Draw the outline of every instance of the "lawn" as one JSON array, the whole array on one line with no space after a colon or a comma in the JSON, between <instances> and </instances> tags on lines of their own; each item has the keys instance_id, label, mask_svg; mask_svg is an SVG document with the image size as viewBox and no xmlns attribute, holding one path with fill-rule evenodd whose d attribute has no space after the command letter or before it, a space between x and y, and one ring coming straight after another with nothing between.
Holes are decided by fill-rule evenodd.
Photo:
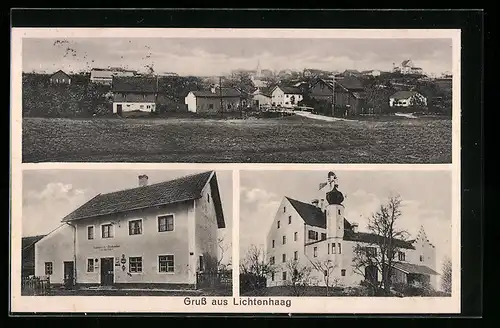
<instances>
[{"instance_id":1,"label":"lawn","mask_svg":"<svg viewBox=\"0 0 500 328\"><path fill-rule=\"evenodd\" d=\"M22 137L23 162L150 162L239 163L450 163L452 155L452 126L450 118L421 118L417 119L399 118L327 122L294 116L274 119L231 119L163 118L133 118L128 119L112 118L69 119L63 118L23 118Z\"/></svg>"}]
</instances>

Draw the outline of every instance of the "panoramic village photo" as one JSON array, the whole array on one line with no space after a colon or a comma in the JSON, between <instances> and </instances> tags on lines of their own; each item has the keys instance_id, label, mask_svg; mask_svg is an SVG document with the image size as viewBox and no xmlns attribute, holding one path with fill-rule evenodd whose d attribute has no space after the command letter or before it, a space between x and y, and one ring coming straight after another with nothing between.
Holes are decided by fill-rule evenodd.
<instances>
[{"instance_id":1,"label":"panoramic village photo","mask_svg":"<svg viewBox=\"0 0 500 328\"><path fill-rule=\"evenodd\" d=\"M239 242L240 296L327 296L353 296L422 297L451 296L452 284L452 260L451 173L446 170L427 171L373 170L339 170L323 171L240 171L240 235Z\"/></svg>"},{"instance_id":2,"label":"panoramic village photo","mask_svg":"<svg viewBox=\"0 0 500 328\"><path fill-rule=\"evenodd\" d=\"M24 163L47 162L156 162L219 163L452 163L452 38L271 38L258 38L218 37L215 30L213 38L179 37L69 37L54 32L55 37L22 37L22 157Z\"/></svg>"},{"instance_id":3,"label":"panoramic village photo","mask_svg":"<svg viewBox=\"0 0 500 328\"><path fill-rule=\"evenodd\" d=\"M232 296L232 171L142 170L24 170L23 175L22 233L22 266L18 269L22 278L21 295L56 296Z\"/></svg>"}]
</instances>

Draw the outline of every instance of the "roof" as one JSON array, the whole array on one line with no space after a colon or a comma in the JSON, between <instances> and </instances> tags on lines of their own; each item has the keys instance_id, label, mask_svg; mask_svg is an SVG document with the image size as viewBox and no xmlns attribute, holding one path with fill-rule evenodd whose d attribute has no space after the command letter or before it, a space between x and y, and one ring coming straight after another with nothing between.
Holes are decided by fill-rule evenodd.
<instances>
[{"instance_id":1,"label":"roof","mask_svg":"<svg viewBox=\"0 0 500 328\"><path fill-rule=\"evenodd\" d=\"M212 193L212 197L216 213L219 228L224 228L225 225L219 191L215 172L210 171L201 173L190 175L167 181L150 185L103 194L99 194L62 219L62 222L66 222L90 218L142 209L149 208L192 200L201 198L201 193L206 184L210 182Z\"/></svg>"},{"instance_id":2,"label":"roof","mask_svg":"<svg viewBox=\"0 0 500 328\"><path fill-rule=\"evenodd\" d=\"M58 70L58 71L54 73L49 77L52 77L56 75L56 74L60 74L61 73L68 77L70 76L62 70Z\"/></svg>"},{"instance_id":3,"label":"roof","mask_svg":"<svg viewBox=\"0 0 500 328\"><path fill-rule=\"evenodd\" d=\"M345 73L361 73L357 70L353 69L348 69L343 72Z\"/></svg>"},{"instance_id":4,"label":"roof","mask_svg":"<svg viewBox=\"0 0 500 328\"><path fill-rule=\"evenodd\" d=\"M22 248L23 250L33 245L47 235L35 235L37 236L22 237Z\"/></svg>"},{"instance_id":5,"label":"roof","mask_svg":"<svg viewBox=\"0 0 500 328\"><path fill-rule=\"evenodd\" d=\"M399 91L390 96L390 98L399 99L407 99L416 95L420 93L417 92L415 91Z\"/></svg>"},{"instance_id":6,"label":"roof","mask_svg":"<svg viewBox=\"0 0 500 328\"><path fill-rule=\"evenodd\" d=\"M157 82L156 78L142 77L120 77L114 76L112 83L112 92L128 92L151 93L155 93L157 90Z\"/></svg>"},{"instance_id":7,"label":"roof","mask_svg":"<svg viewBox=\"0 0 500 328\"><path fill-rule=\"evenodd\" d=\"M407 274L420 274L435 275L439 275L437 272L430 268L424 265L411 264L409 263L395 262L393 265L394 268Z\"/></svg>"},{"instance_id":8,"label":"roof","mask_svg":"<svg viewBox=\"0 0 500 328\"><path fill-rule=\"evenodd\" d=\"M220 89L216 89L214 93L209 90L195 91L191 91L196 97L205 98L220 98L221 94ZM231 98L240 97L240 92L234 89L230 88L222 88L222 97L225 98Z\"/></svg>"},{"instance_id":9,"label":"roof","mask_svg":"<svg viewBox=\"0 0 500 328\"><path fill-rule=\"evenodd\" d=\"M335 85L339 85L345 89L352 91L358 90L359 91L364 90L364 88L360 80L354 77L343 77L343 78L335 80ZM321 81L321 82L326 84L331 90L332 87L332 81L330 80L323 79L319 79L318 82Z\"/></svg>"},{"instance_id":10,"label":"roof","mask_svg":"<svg viewBox=\"0 0 500 328\"><path fill-rule=\"evenodd\" d=\"M307 225L314 226L326 229L326 216L317 206L296 200L289 197L285 197L291 204ZM378 235L369 233L359 232L353 232L352 229L351 223L344 218L344 240L362 242L372 244L381 243L382 237ZM395 238L396 247L403 248L414 249L413 245L409 242Z\"/></svg>"},{"instance_id":11,"label":"roof","mask_svg":"<svg viewBox=\"0 0 500 328\"><path fill-rule=\"evenodd\" d=\"M273 90L273 92L275 88L279 88L286 94L302 94L302 90L296 87L290 86L276 86Z\"/></svg>"},{"instance_id":12,"label":"roof","mask_svg":"<svg viewBox=\"0 0 500 328\"><path fill-rule=\"evenodd\" d=\"M403 66L407 66L411 61L409 58L408 60L404 60L401 65Z\"/></svg>"}]
</instances>

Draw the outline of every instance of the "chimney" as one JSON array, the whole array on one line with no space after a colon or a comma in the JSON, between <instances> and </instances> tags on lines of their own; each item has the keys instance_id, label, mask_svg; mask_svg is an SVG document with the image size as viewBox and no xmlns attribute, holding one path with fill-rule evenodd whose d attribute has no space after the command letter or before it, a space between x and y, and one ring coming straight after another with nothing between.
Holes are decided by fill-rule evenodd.
<instances>
[{"instance_id":1,"label":"chimney","mask_svg":"<svg viewBox=\"0 0 500 328\"><path fill-rule=\"evenodd\" d=\"M351 223L352 229L353 232L356 233L358 232L358 223L353 223L355 222Z\"/></svg>"},{"instance_id":2,"label":"chimney","mask_svg":"<svg viewBox=\"0 0 500 328\"><path fill-rule=\"evenodd\" d=\"M140 175L138 176L139 182L139 187L143 187L148 185L148 176L146 175Z\"/></svg>"},{"instance_id":3,"label":"chimney","mask_svg":"<svg viewBox=\"0 0 500 328\"><path fill-rule=\"evenodd\" d=\"M311 201L312 205L315 205L313 206L318 207L318 203L319 203L318 199L314 199Z\"/></svg>"}]
</instances>

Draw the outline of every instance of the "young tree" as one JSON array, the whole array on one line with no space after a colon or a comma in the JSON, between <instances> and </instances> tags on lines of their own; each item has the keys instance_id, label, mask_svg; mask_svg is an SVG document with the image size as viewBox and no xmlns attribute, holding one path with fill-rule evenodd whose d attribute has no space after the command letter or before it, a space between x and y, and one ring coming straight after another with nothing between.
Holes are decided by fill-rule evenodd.
<instances>
[{"instance_id":1,"label":"young tree","mask_svg":"<svg viewBox=\"0 0 500 328\"><path fill-rule=\"evenodd\" d=\"M246 276L246 284L249 284L246 287L254 291L262 288L261 283L266 281L267 277L274 272L274 266L270 264L267 260L263 249L258 247L255 245L251 245L247 251L247 252L240 264L240 275Z\"/></svg>"},{"instance_id":2,"label":"young tree","mask_svg":"<svg viewBox=\"0 0 500 328\"><path fill-rule=\"evenodd\" d=\"M451 293L452 287L452 263L450 258L449 257L445 257L442 268L441 285L442 290L447 293Z\"/></svg>"},{"instance_id":3,"label":"young tree","mask_svg":"<svg viewBox=\"0 0 500 328\"><path fill-rule=\"evenodd\" d=\"M225 236L224 236L217 238L217 242L219 253L217 264L217 267L222 271L227 270L231 265L231 261L226 262L228 263L222 263L224 262L226 253L231 249L231 243L225 241Z\"/></svg>"},{"instance_id":4,"label":"young tree","mask_svg":"<svg viewBox=\"0 0 500 328\"><path fill-rule=\"evenodd\" d=\"M286 262L284 268L287 273L287 278L284 284L291 289L293 296L302 296L307 286L310 286L311 282L310 276L312 271L310 267L302 264L296 260L291 260Z\"/></svg>"},{"instance_id":5,"label":"young tree","mask_svg":"<svg viewBox=\"0 0 500 328\"><path fill-rule=\"evenodd\" d=\"M329 290L331 287L335 287L338 283L338 278L337 280L334 276L333 278L333 273L337 265L333 263L334 262L329 259L325 260L323 260L311 261L314 269L319 272L322 276L326 287L326 295L328 298L329 294Z\"/></svg>"},{"instance_id":6,"label":"young tree","mask_svg":"<svg viewBox=\"0 0 500 328\"><path fill-rule=\"evenodd\" d=\"M353 266L354 270L359 274L365 276L365 282L369 284L373 291L377 292L382 289L385 294L389 296L392 283L393 264L397 263L396 256L408 235L406 231L397 229L397 224L401 217L401 200L400 196L394 196L389 198L385 204L381 204L379 210L373 214L369 219L367 228L374 236L373 241L369 244L358 244L354 247ZM378 281L378 274L381 274L382 279Z\"/></svg>"}]
</instances>

